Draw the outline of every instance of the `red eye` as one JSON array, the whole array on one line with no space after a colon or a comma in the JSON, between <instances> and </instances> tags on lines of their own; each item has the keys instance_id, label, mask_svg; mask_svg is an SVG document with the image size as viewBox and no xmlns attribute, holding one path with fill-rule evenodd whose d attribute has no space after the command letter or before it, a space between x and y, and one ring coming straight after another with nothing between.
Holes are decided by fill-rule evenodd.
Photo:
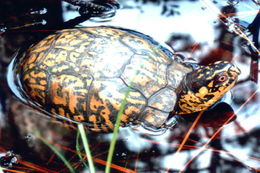
<instances>
[{"instance_id":1,"label":"red eye","mask_svg":"<svg viewBox=\"0 0 260 173\"><path fill-rule=\"evenodd\" d=\"M226 81L228 77L226 75L222 75L218 77L218 81L221 82L222 82Z\"/></svg>"}]
</instances>

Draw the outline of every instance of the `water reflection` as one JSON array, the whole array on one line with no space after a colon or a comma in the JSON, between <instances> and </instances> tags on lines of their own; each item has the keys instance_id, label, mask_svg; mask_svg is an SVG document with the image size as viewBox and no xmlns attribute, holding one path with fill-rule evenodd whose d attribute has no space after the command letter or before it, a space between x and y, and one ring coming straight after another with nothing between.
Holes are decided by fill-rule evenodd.
<instances>
[{"instance_id":1,"label":"water reflection","mask_svg":"<svg viewBox=\"0 0 260 173\"><path fill-rule=\"evenodd\" d=\"M0 153L0 167L12 167L13 164L17 164L17 160L18 160L17 156L11 151L6 151L8 152Z\"/></svg>"},{"instance_id":2,"label":"water reflection","mask_svg":"<svg viewBox=\"0 0 260 173\"><path fill-rule=\"evenodd\" d=\"M19 77L17 73L16 74L17 68L15 67L19 64L16 62L20 59L16 58L19 57L21 52L18 51L14 56L9 65L7 69L7 82L10 89L16 97L22 101L22 102L27 103L29 101L23 93L25 93L22 89L21 85L20 80L18 80Z\"/></svg>"},{"instance_id":3,"label":"water reflection","mask_svg":"<svg viewBox=\"0 0 260 173\"><path fill-rule=\"evenodd\" d=\"M224 102L220 102L222 103L217 103L214 107L204 112L200 120L199 119L199 124L205 127L219 128L220 127L228 121L228 123L230 123L236 119L236 116L232 107L228 104ZM198 115L198 113L194 114L188 115L187 116L183 116L183 117L186 121L193 122L194 120Z\"/></svg>"}]
</instances>

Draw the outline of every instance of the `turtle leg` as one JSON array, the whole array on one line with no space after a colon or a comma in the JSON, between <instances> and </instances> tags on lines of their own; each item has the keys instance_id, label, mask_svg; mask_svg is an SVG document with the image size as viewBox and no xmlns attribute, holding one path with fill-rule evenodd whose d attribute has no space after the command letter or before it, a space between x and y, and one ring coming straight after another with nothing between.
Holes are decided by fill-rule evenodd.
<instances>
[{"instance_id":1,"label":"turtle leg","mask_svg":"<svg viewBox=\"0 0 260 173\"><path fill-rule=\"evenodd\" d=\"M167 119L169 115L169 113L167 112L165 112L149 107L144 110L142 115L141 118L142 126L146 129L153 131L158 131L165 130L165 124Z\"/></svg>"}]
</instances>

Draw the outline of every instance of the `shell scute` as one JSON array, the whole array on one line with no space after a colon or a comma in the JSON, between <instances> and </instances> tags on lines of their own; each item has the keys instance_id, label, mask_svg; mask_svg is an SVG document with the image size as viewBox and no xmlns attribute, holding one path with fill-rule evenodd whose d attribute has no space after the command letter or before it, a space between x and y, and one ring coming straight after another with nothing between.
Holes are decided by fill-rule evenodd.
<instances>
[{"instance_id":1,"label":"shell scute","mask_svg":"<svg viewBox=\"0 0 260 173\"><path fill-rule=\"evenodd\" d=\"M138 116L146 105L146 99L142 95L142 94L137 91L131 89L126 86L121 79L117 78L109 78L107 79L99 80L95 80L92 85L89 95L89 107L88 105L90 115L96 115L97 118L95 120L96 123L103 124L101 123L109 121L109 124L112 123L114 124L122 102L125 97L125 93L129 88L130 90L129 94L126 99L126 105L125 105L122 117L122 123L125 124L129 123L131 118L133 122ZM114 129L110 126L108 126L107 131Z\"/></svg>"},{"instance_id":2,"label":"shell scute","mask_svg":"<svg viewBox=\"0 0 260 173\"><path fill-rule=\"evenodd\" d=\"M173 54L169 51L161 46L150 37L134 31L109 27L92 27L88 28L78 28L59 31L52 35L47 37L30 48L27 52L20 57L18 70L20 83L27 98L33 106L39 107L44 112L54 117L63 117L70 120L86 124L93 131L112 131L121 105L124 99L126 91L130 90L126 99L126 103L121 120L121 126L126 126L130 124L137 124L145 121L157 127L165 122L169 113L173 108L176 100L175 93L176 88L182 78L189 69L184 69L180 62L176 62L172 59Z\"/></svg>"},{"instance_id":3,"label":"shell scute","mask_svg":"<svg viewBox=\"0 0 260 173\"><path fill-rule=\"evenodd\" d=\"M169 51L164 48L158 43L154 41L151 37L144 35L140 35L140 33L131 31L132 34L127 33L122 36L120 40L121 40L122 44L126 45L130 50L136 54L141 55L147 56L154 61L165 64L170 64L171 60L170 58L172 55ZM166 57L166 53L167 51L167 55Z\"/></svg>"},{"instance_id":4,"label":"shell scute","mask_svg":"<svg viewBox=\"0 0 260 173\"><path fill-rule=\"evenodd\" d=\"M177 61L173 61L171 65L167 67L167 80L168 86L173 87L175 89L177 88L182 80L186 74L192 71L192 68L190 67L188 67L184 64L180 63Z\"/></svg>"},{"instance_id":5,"label":"shell scute","mask_svg":"<svg viewBox=\"0 0 260 173\"><path fill-rule=\"evenodd\" d=\"M177 99L177 95L176 95L175 91L169 88L164 88L160 90L157 93L150 97L148 103L149 103L148 106L153 107L153 108L161 110L165 112L170 112L172 111Z\"/></svg>"},{"instance_id":6,"label":"shell scute","mask_svg":"<svg viewBox=\"0 0 260 173\"><path fill-rule=\"evenodd\" d=\"M126 65L125 69L122 75L122 79L129 85L132 84L132 87L135 88L145 95L146 98L148 98L157 91L167 85L166 74L167 66L166 64L162 64L156 61L154 61L147 56L134 55L132 58L130 63Z\"/></svg>"}]
</instances>

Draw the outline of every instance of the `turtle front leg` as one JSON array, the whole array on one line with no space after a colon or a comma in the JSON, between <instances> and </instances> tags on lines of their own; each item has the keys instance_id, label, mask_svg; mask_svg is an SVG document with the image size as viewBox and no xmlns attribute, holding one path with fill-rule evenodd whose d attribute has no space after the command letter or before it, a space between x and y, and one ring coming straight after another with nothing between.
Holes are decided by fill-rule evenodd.
<instances>
[{"instance_id":1,"label":"turtle front leg","mask_svg":"<svg viewBox=\"0 0 260 173\"><path fill-rule=\"evenodd\" d=\"M151 107L149 107L144 110L142 115L141 118L142 125L145 129L157 132L160 131L164 130L175 124L171 123L169 124L166 122L169 115L169 113L168 112L164 112L153 108Z\"/></svg>"}]
</instances>

